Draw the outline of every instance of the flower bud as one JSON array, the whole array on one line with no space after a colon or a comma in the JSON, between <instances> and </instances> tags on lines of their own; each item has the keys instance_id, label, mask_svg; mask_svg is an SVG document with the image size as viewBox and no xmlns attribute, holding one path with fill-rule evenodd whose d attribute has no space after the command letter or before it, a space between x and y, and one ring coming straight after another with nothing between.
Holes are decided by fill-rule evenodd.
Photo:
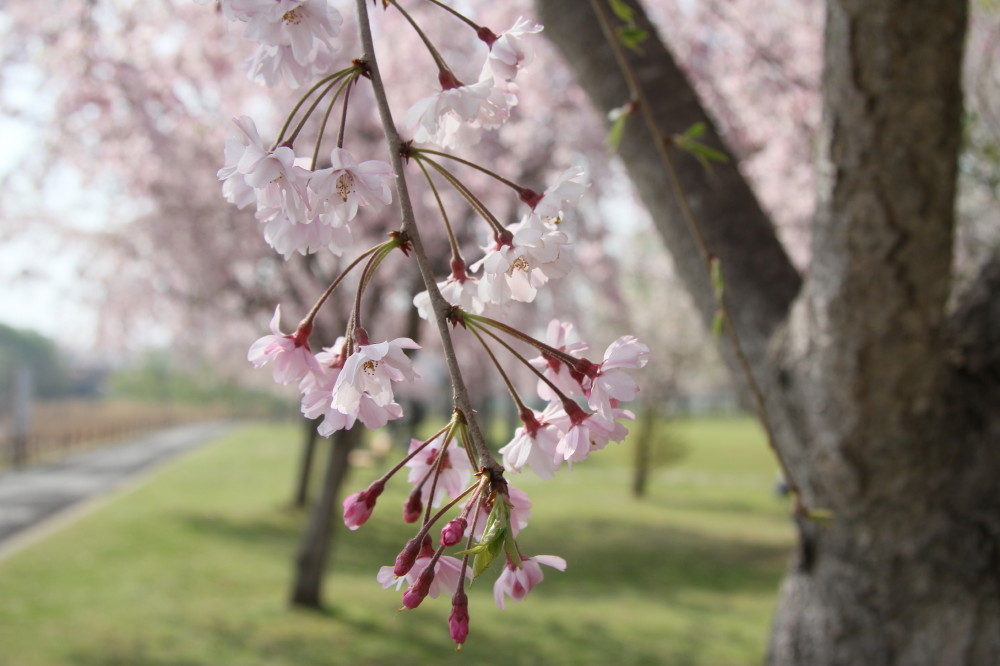
<instances>
[{"instance_id":1,"label":"flower bud","mask_svg":"<svg viewBox=\"0 0 1000 666\"><path fill-rule=\"evenodd\" d=\"M423 539L419 540L414 536L406 545L397 557L395 563L393 572L396 577L400 577L405 575L412 569L421 547Z\"/></svg>"},{"instance_id":2,"label":"flower bud","mask_svg":"<svg viewBox=\"0 0 1000 666\"><path fill-rule=\"evenodd\" d=\"M403 520L407 523L414 523L419 519L422 513L423 507L420 490L414 489L410 494L403 506Z\"/></svg>"},{"instance_id":3,"label":"flower bud","mask_svg":"<svg viewBox=\"0 0 1000 666\"><path fill-rule=\"evenodd\" d=\"M384 489L384 483L377 481L363 491L348 496L343 502L343 518L346 526L352 530L356 530L370 518L378 497Z\"/></svg>"},{"instance_id":4,"label":"flower bud","mask_svg":"<svg viewBox=\"0 0 1000 666\"><path fill-rule=\"evenodd\" d=\"M421 573L416 582L407 589L402 598L402 602L405 607L412 610L419 606L428 593L435 574L434 567L432 564L428 564Z\"/></svg>"},{"instance_id":5,"label":"flower bud","mask_svg":"<svg viewBox=\"0 0 1000 666\"><path fill-rule=\"evenodd\" d=\"M450 634L452 638L459 647L464 643L468 635L469 631L468 598L463 589L459 589L452 599L452 609L449 619L449 624Z\"/></svg>"},{"instance_id":6,"label":"flower bud","mask_svg":"<svg viewBox=\"0 0 1000 666\"><path fill-rule=\"evenodd\" d=\"M458 517L449 522L442 530L440 540L440 544L444 546L452 546L456 544L460 541L468 526L467 520L462 517Z\"/></svg>"}]
</instances>

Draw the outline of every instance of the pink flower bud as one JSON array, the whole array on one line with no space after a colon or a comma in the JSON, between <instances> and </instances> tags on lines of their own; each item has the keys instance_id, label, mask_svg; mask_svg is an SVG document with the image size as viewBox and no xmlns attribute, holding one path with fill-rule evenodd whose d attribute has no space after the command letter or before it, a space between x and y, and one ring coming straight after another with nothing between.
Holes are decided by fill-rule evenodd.
<instances>
[{"instance_id":1,"label":"pink flower bud","mask_svg":"<svg viewBox=\"0 0 1000 666\"><path fill-rule=\"evenodd\" d=\"M452 602L452 611L449 617L449 624L450 634L455 643L461 646L465 641L469 632L468 599L463 590L459 589L453 597Z\"/></svg>"},{"instance_id":2,"label":"pink flower bud","mask_svg":"<svg viewBox=\"0 0 1000 666\"><path fill-rule=\"evenodd\" d=\"M422 513L423 507L420 490L413 490L410 494L403 506L403 520L407 523L414 523L419 519Z\"/></svg>"},{"instance_id":3,"label":"pink flower bud","mask_svg":"<svg viewBox=\"0 0 1000 666\"><path fill-rule=\"evenodd\" d=\"M405 607L412 610L419 606L428 593L435 574L434 566L428 565L424 569L419 576L416 582L407 589L402 598L402 602Z\"/></svg>"},{"instance_id":4,"label":"pink flower bud","mask_svg":"<svg viewBox=\"0 0 1000 666\"><path fill-rule=\"evenodd\" d=\"M356 530L370 518L378 497L384 489L384 483L377 481L363 491L348 496L343 502L343 518L346 526L352 530Z\"/></svg>"},{"instance_id":5,"label":"pink flower bud","mask_svg":"<svg viewBox=\"0 0 1000 666\"><path fill-rule=\"evenodd\" d=\"M412 569L421 547L422 541L414 537L406 545L397 557L395 563L393 572L396 577L400 577L405 575Z\"/></svg>"},{"instance_id":6,"label":"pink flower bud","mask_svg":"<svg viewBox=\"0 0 1000 666\"><path fill-rule=\"evenodd\" d=\"M444 546L452 546L458 543L461 539L467 528L468 524L466 518L458 517L449 522L442 530L440 540L440 544Z\"/></svg>"}]
</instances>

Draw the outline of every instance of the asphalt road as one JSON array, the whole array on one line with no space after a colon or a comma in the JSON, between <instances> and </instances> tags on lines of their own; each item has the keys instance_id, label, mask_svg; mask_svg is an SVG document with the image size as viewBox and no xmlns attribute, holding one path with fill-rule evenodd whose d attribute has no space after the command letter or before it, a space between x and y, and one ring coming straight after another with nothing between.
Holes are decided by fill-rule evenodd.
<instances>
[{"instance_id":1,"label":"asphalt road","mask_svg":"<svg viewBox=\"0 0 1000 666\"><path fill-rule=\"evenodd\" d=\"M69 457L56 462L31 466L25 469L0 472L0 554L21 536L67 512L81 503L111 493L138 475L183 452L210 441L231 427L231 422L218 421L180 426L147 434L127 442Z\"/></svg>"}]
</instances>

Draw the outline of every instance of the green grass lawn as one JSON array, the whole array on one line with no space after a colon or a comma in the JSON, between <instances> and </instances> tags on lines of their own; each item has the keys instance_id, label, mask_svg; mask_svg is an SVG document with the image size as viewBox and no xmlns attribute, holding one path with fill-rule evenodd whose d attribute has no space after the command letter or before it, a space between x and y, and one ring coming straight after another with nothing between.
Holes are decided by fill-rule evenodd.
<instances>
[{"instance_id":1,"label":"green grass lawn","mask_svg":"<svg viewBox=\"0 0 1000 666\"><path fill-rule=\"evenodd\" d=\"M374 579L379 566L391 563L411 531L398 520L405 492L399 483L390 485L371 521L355 534L341 528L327 583L328 609L322 613L289 610L286 601L291 561L305 518L288 507L300 429L282 426L247 427L188 456L71 526L0 564L0 663L4 666L62 665L85 666L162 666L430 664L697 664L704 665L753 664L761 662L778 583L792 542L786 505L771 494L775 466L755 425L744 419L674 422L668 433L687 453L677 464L654 471L647 498L638 502L629 495L631 446L612 447L547 483L527 473L512 480L534 500L532 520L519 541L525 554L559 554L569 562L565 573L547 570L545 581L522 602L501 611L492 602L492 570L470 588L471 633L465 649L456 655L447 631L448 599L428 600L416 611L398 612L399 592L381 590ZM359 468L347 482L351 491L365 486L378 472Z\"/></svg>"}]
</instances>

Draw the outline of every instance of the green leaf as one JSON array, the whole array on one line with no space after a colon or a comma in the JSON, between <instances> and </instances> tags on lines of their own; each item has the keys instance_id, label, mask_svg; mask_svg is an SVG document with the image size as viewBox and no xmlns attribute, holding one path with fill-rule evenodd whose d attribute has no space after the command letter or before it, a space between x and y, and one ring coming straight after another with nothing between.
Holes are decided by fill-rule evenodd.
<instances>
[{"instance_id":1,"label":"green leaf","mask_svg":"<svg viewBox=\"0 0 1000 666\"><path fill-rule=\"evenodd\" d=\"M623 45L637 53L642 53L640 46L648 37L648 32L640 28L632 26L619 26L617 30L619 40Z\"/></svg>"},{"instance_id":2,"label":"green leaf","mask_svg":"<svg viewBox=\"0 0 1000 666\"><path fill-rule=\"evenodd\" d=\"M697 156L705 157L707 160L724 163L728 161L728 156L724 153L699 142L692 140L688 149Z\"/></svg>"},{"instance_id":3,"label":"green leaf","mask_svg":"<svg viewBox=\"0 0 1000 666\"><path fill-rule=\"evenodd\" d=\"M498 495L487 520L483 535L478 544L466 552L476 555L473 561L473 578L477 577L484 572L507 546L506 542L512 539L510 524L510 507L504 496Z\"/></svg>"},{"instance_id":4,"label":"green leaf","mask_svg":"<svg viewBox=\"0 0 1000 666\"><path fill-rule=\"evenodd\" d=\"M609 3L614 14L623 21L632 24L634 17L634 13L631 7L630 7L622 0L609 0Z\"/></svg>"},{"instance_id":5,"label":"green leaf","mask_svg":"<svg viewBox=\"0 0 1000 666\"><path fill-rule=\"evenodd\" d=\"M713 257L710 262L710 270L713 292L716 299L721 299L724 293L725 285L722 269L721 261L717 257Z\"/></svg>"},{"instance_id":6,"label":"green leaf","mask_svg":"<svg viewBox=\"0 0 1000 666\"><path fill-rule=\"evenodd\" d=\"M607 142L612 151L617 151L620 147L627 119L630 114L624 113L618 116L613 122L609 130L607 138Z\"/></svg>"},{"instance_id":7,"label":"green leaf","mask_svg":"<svg viewBox=\"0 0 1000 666\"><path fill-rule=\"evenodd\" d=\"M682 135L682 137L690 139L694 139L700 136L705 132L706 128L706 124L703 122L698 122L693 125L685 131Z\"/></svg>"},{"instance_id":8,"label":"green leaf","mask_svg":"<svg viewBox=\"0 0 1000 666\"><path fill-rule=\"evenodd\" d=\"M472 564L473 578L476 578L486 570L504 549L504 545L505 539L503 534L500 534L498 539L491 541L482 543L484 549L476 554Z\"/></svg>"}]
</instances>

